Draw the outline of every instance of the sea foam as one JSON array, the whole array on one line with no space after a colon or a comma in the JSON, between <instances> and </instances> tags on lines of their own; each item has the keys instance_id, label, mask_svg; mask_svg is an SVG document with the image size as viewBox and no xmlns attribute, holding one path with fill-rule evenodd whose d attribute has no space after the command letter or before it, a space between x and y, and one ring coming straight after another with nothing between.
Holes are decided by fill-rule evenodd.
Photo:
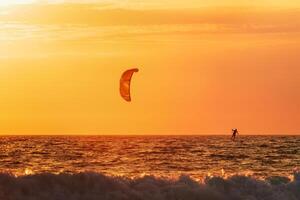
<instances>
[{"instance_id":1,"label":"sea foam","mask_svg":"<svg viewBox=\"0 0 300 200\"><path fill-rule=\"evenodd\" d=\"M108 176L98 173L85 172L74 174L39 174L16 177L10 174L0 174L0 199L3 200L300 200L300 173L294 173L293 181L283 177L270 177L264 180L256 179L252 177L244 176L232 176L227 178L217 177L206 177L201 181L197 181L188 176L182 175L175 179L150 176L146 176L138 178L132 178Z\"/></svg>"}]
</instances>

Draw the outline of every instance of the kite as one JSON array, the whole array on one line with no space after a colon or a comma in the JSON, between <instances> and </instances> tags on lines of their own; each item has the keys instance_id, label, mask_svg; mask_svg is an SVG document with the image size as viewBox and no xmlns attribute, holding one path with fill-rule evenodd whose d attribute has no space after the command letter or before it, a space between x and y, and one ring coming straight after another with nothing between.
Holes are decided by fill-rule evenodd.
<instances>
[{"instance_id":1,"label":"kite","mask_svg":"<svg viewBox=\"0 0 300 200\"><path fill-rule=\"evenodd\" d=\"M133 68L135 69L130 69L126 71L122 74L122 76L120 80L120 94L122 98L128 102L131 102L131 81L133 74L139 71L137 68Z\"/></svg>"}]
</instances>

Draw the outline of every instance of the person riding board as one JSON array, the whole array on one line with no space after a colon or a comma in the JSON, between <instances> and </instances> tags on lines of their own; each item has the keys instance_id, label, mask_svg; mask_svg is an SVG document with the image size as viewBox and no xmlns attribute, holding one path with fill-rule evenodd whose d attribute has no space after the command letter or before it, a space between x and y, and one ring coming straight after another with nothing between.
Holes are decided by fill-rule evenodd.
<instances>
[{"instance_id":1,"label":"person riding board","mask_svg":"<svg viewBox=\"0 0 300 200\"><path fill-rule=\"evenodd\" d=\"M237 129L232 129L232 137L231 138L233 142L236 138L237 134L239 134Z\"/></svg>"}]
</instances>

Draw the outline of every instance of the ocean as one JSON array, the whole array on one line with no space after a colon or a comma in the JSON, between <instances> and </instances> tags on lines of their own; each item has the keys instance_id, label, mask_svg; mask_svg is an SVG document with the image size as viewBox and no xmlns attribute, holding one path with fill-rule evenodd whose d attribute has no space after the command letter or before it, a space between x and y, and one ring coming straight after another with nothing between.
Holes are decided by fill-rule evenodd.
<instances>
[{"instance_id":1,"label":"ocean","mask_svg":"<svg viewBox=\"0 0 300 200\"><path fill-rule=\"evenodd\" d=\"M59 200L68 199L72 200L117 199L209 199L229 199L243 199L254 200L258 199L271 200L300 200L300 174L298 170L300 166L300 136L241 136L234 142L230 140L230 136L2 136L0 140L0 199L6 200L23 199Z\"/></svg>"}]
</instances>

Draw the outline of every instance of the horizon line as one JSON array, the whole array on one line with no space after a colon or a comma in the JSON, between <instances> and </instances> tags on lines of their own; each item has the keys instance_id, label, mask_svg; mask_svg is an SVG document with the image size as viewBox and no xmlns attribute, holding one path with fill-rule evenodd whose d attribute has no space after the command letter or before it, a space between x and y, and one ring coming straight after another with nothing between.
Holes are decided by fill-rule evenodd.
<instances>
[{"instance_id":1,"label":"horizon line","mask_svg":"<svg viewBox=\"0 0 300 200\"><path fill-rule=\"evenodd\" d=\"M127 136L159 136L231 136L231 133L227 133L229 134L0 134L0 137L11 136L110 136L114 137ZM239 137L246 136L300 136L300 133L286 134L280 133L282 134L276 133L270 133L272 134L266 133L268 134L240 134Z\"/></svg>"}]
</instances>

